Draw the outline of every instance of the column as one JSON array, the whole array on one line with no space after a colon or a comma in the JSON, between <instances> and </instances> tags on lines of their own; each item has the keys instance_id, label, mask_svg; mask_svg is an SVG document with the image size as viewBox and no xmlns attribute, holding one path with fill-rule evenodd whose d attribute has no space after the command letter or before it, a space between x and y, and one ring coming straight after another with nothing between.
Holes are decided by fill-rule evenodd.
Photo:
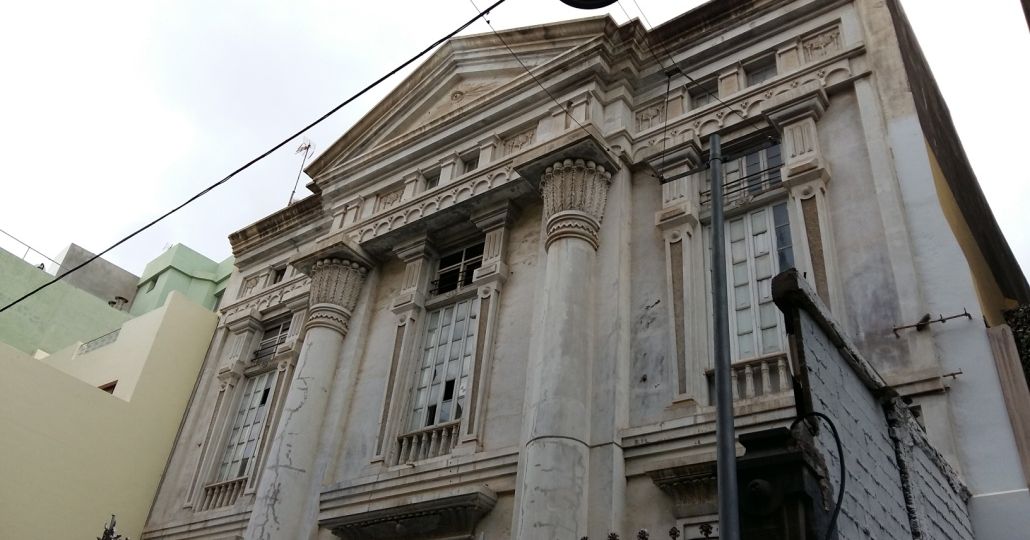
<instances>
[{"instance_id":1,"label":"column","mask_svg":"<svg viewBox=\"0 0 1030 540\"><path fill-rule=\"evenodd\" d=\"M590 411L591 396L592 304L594 272L599 229L611 180L611 173L593 162L580 159L565 159L546 168L540 180L546 224L545 241L546 255L540 345L530 356L527 396L529 416L524 434L524 448L520 470L519 500L514 520L519 539L578 539L587 535Z\"/></svg>"},{"instance_id":2,"label":"column","mask_svg":"<svg viewBox=\"0 0 1030 540\"><path fill-rule=\"evenodd\" d=\"M316 257L307 272L311 277L310 306L306 330L295 371L265 464L245 537L249 539L275 539L300 538L315 525L305 511L321 480L314 473L319 441L332 381L340 358L349 323L367 273L367 264L339 254Z\"/></svg>"}]
</instances>

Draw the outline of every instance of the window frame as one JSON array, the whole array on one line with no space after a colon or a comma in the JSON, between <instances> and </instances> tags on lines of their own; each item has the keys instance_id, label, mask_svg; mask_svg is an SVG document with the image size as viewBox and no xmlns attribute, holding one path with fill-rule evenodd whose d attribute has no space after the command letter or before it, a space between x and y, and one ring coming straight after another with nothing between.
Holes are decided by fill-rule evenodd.
<instances>
[{"instance_id":1,"label":"window frame","mask_svg":"<svg viewBox=\"0 0 1030 540\"><path fill-rule=\"evenodd\" d=\"M768 81L776 78L779 74L777 68L776 59L774 54L767 54L746 63L743 66L744 79L745 87L751 87L760 85ZM756 77L761 75L761 78Z\"/></svg>"}]
</instances>

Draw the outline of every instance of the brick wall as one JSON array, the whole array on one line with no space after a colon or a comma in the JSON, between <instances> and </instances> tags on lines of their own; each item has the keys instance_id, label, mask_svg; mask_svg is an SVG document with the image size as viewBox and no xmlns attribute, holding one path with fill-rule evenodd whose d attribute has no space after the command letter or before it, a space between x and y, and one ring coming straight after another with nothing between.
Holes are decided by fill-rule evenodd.
<instances>
[{"instance_id":1,"label":"brick wall","mask_svg":"<svg viewBox=\"0 0 1030 540\"><path fill-rule=\"evenodd\" d=\"M966 504L970 494L955 472L929 441L902 401L858 351L807 283L793 269L776 277L773 285L775 301L787 319L800 413L817 410L832 418L842 438L847 476L844 498L837 528L839 539L974 539ZM828 507L832 509L839 486L839 456L830 430L820 424L813 444L825 463Z\"/></svg>"}]
</instances>

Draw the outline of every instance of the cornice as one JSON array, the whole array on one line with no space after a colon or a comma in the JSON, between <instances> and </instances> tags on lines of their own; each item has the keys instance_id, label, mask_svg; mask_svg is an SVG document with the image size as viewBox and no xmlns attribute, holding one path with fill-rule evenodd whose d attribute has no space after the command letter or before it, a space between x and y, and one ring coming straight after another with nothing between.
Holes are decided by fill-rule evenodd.
<instances>
[{"instance_id":1,"label":"cornice","mask_svg":"<svg viewBox=\"0 0 1030 540\"><path fill-rule=\"evenodd\" d=\"M320 194L316 193L263 218L229 235L230 242L235 258L240 259L250 250L265 243L271 239L316 221L324 216L322 208L322 198Z\"/></svg>"}]
</instances>

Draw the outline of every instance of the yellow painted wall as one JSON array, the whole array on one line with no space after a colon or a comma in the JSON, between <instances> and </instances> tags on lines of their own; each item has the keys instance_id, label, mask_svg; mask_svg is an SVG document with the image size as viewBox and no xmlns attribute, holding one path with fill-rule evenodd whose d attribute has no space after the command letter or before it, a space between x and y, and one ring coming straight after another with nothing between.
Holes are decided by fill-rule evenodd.
<instances>
[{"instance_id":1,"label":"yellow painted wall","mask_svg":"<svg viewBox=\"0 0 1030 540\"><path fill-rule=\"evenodd\" d=\"M0 538L45 538L54 540L96 538L112 513L118 515L118 532L133 539L139 538L216 323L217 315L174 292L163 307L125 323L116 342L79 356L75 345L39 361L0 342L0 467ZM113 397L95 387L116 379L120 381Z\"/></svg>"},{"instance_id":2,"label":"yellow painted wall","mask_svg":"<svg viewBox=\"0 0 1030 540\"><path fill-rule=\"evenodd\" d=\"M979 299L981 309L989 325L993 326L1006 323L1001 312L1015 307L1017 303L1005 297L998 286L993 274L972 234L969 226L961 212L933 151L926 145L937 194L943 211L952 231L960 246L970 267Z\"/></svg>"}]
</instances>

